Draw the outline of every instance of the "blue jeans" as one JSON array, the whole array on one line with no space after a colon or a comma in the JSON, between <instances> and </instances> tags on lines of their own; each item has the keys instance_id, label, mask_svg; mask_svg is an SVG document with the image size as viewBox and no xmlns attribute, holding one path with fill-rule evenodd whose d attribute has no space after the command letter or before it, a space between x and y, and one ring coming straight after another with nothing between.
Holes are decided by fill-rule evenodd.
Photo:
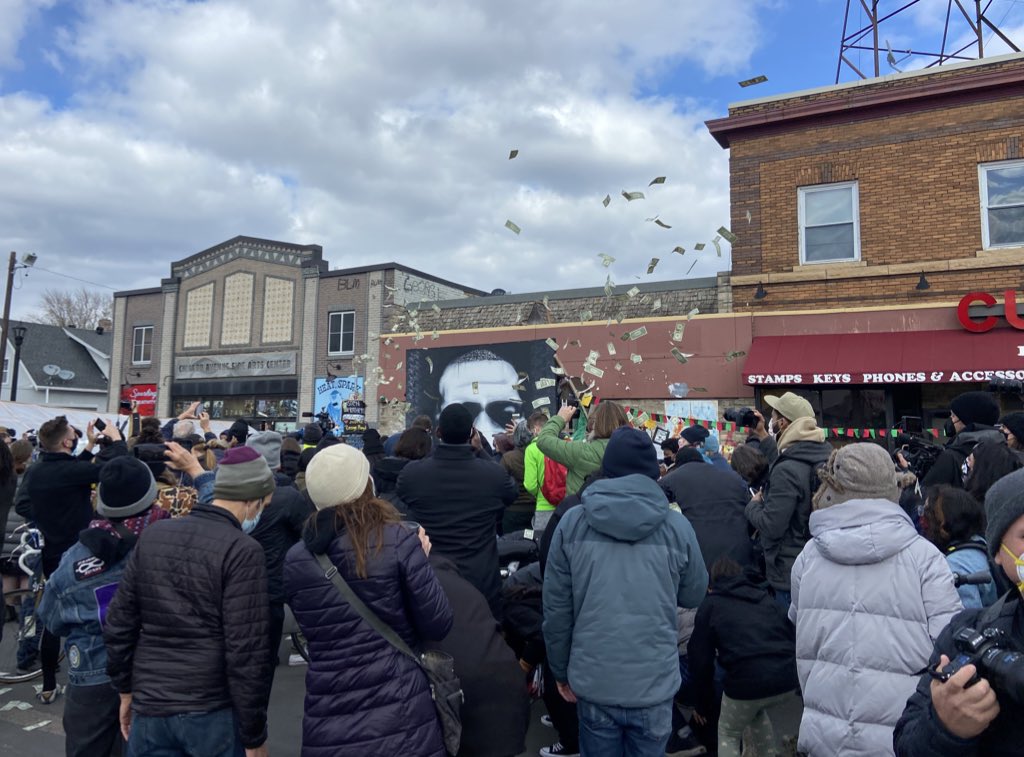
<instances>
[{"instance_id":1,"label":"blue jeans","mask_svg":"<svg viewBox=\"0 0 1024 757\"><path fill-rule=\"evenodd\" d=\"M580 724L580 744L582 757L664 757L672 729L672 700L650 707L632 708L595 704L579 698L577 706Z\"/></svg>"},{"instance_id":2,"label":"blue jeans","mask_svg":"<svg viewBox=\"0 0 1024 757\"><path fill-rule=\"evenodd\" d=\"M133 714L128 744L128 757L244 757L244 751L239 737L237 721L231 708L227 708L208 713L187 713L161 717Z\"/></svg>"}]
</instances>

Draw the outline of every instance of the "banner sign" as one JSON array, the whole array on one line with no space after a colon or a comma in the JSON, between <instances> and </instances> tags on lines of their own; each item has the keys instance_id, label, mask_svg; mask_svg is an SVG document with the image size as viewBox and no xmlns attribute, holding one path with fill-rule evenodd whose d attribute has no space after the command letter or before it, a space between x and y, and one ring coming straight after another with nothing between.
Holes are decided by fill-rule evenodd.
<instances>
[{"instance_id":1,"label":"banner sign","mask_svg":"<svg viewBox=\"0 0 1024 757\"><path fill-rule=\"evenodd\" d=\"M745 383L752 386L761 385L804 385L823 386L857 384L865 385L966 383L977 382L988 382L994 379L1024 380L1024 370L1002 370L925 371L914 372L821 374L753 374L745 376Z\"/></svg>"},{"instance_id":2,"label":"banner sign","mask_svg":"<svg viewBox=\"0 0 1024 757\"><path fill-rule=\"evenodd\" d=\"M363 401L364 379L360 376L316 378L314 385L314 416L325 412L334 424L335 434L366 431L365 416L365 405ZM349 430L349 422L353 427Z\"/></svg>"},{"instance_id":3,"label":"banner sign","mask_svg":"<svg viewBox=\"0 0 1024 757\"><path fill-rule=\"evenodd\" d=\"M120 397L121 401L138 402L138 411L140 416L152 416L156 414L155 408L156 404L158 388L156 384L138 384L134 385L122 385L120 393Z\"/></svg>"},{"instance_id":4,"label":"banner sign","mask_svg":"<svg viewBox=\"0 0 1024 757\"><path fill-rule=\"evenodd\" d=\"M175 379L197 379L292 375L297 373L297 352L274 352L205 356L179 356L174 360Z\"/></svg>"}]
</instances>

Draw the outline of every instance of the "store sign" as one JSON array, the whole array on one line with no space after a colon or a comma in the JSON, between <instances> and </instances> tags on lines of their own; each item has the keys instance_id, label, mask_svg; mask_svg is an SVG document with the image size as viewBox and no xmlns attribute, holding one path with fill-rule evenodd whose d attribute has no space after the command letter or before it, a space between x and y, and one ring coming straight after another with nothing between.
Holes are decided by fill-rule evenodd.
<instances>
[{"instance_id":1,"label":"store sign","mask_svg":"<svg viewBox=\"0 0 1024 757\"><path fill-rule=\"evenodd\" d=\"M120 393L120 397L121 401L125 401L138 403L138 411L141 416L152 416L156 414L155 408L156 404L158 388L156 384L138 384L136 385L122 385Z\"/></svg>"},{"instance_id":2,"label":"store sign","mask_svg":"<svg viewBox=\"0 0 1024 757\"><path fill-rule=\"evenodd\" d=\"M974 370L969 369L961 371L932 371L868 373L822 374L780 374L748 375L745 382L749 385L800 385L827 386L860 384L874 385L906 384L987 382L998 378L1024 381L1024 370ZM1020 350L1024 354L1024 346Z\"/></svg>"},{"instance_id":3,"label":"store sign","mask_svg":"<svg viewBox=\"0 0 1024 757\"><path fill-rule=\"evenodd\" d=\"M971 332L978 333L988 332L997 326L998 316L990 314L977 319L973 318L970 313L971 306L977 304L991 308L997 306L997 300L993 295L983 292L972 292L967 294L960 300L957 310L957 317L963 328ZM1024 319L1018 314L1017 303L1017 293L1013 290L1005 290L1004 295L1003 313L1009 325L1015 329L1024 330Z\"/></svg>"},{"instance_id":4,"label":"store sign","mask_svg":"<svg viewBox=\"0 0 1024 757\"><path fill-rule=\"evenodd\" d=\"M294 375L297 371L297 352L274 352L209 356L179 356L175 361L175 379L235 378L240 377Z\"/></svg>"}]
</instances>

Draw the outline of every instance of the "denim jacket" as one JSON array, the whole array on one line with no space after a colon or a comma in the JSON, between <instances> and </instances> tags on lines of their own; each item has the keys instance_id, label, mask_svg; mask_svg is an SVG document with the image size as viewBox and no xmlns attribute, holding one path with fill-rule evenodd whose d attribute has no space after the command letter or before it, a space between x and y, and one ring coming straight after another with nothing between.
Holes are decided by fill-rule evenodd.
<instances>
[{"instance_id":1,"label":"denim jacket","mask_svg":"<svg viewBox=\"0 0 1024 757\"><path fill-rule=\"evenodd\" d=\"M108 566L79 541L64 554L58 568L48 580L37 612L40 620L50 632L65 639L69 681L76 686L98 685L111 682L107 672L107 655L102 634L102 625L127 562L128 556ZM195 480L201 502L211 501L214 473L204 473Z\"/></svg>"}]
</instances>

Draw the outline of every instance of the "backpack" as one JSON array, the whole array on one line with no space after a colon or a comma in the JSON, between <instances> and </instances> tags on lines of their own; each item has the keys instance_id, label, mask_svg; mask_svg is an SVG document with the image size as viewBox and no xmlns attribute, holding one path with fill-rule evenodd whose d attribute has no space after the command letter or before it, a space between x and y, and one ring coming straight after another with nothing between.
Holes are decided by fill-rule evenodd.
<instances>
[{"instance_id":1,"label":"backpack","mask_svg":"<svg viewBox=\"0 0 1024 757\"><path fill-rule=\"evenodd\" d=\"M566 483L567 471L566 467L550 458L544 457L544 475L541 492L545 499L552 505L559 505L566 495Z\"/></svg>"}]
</instances>

